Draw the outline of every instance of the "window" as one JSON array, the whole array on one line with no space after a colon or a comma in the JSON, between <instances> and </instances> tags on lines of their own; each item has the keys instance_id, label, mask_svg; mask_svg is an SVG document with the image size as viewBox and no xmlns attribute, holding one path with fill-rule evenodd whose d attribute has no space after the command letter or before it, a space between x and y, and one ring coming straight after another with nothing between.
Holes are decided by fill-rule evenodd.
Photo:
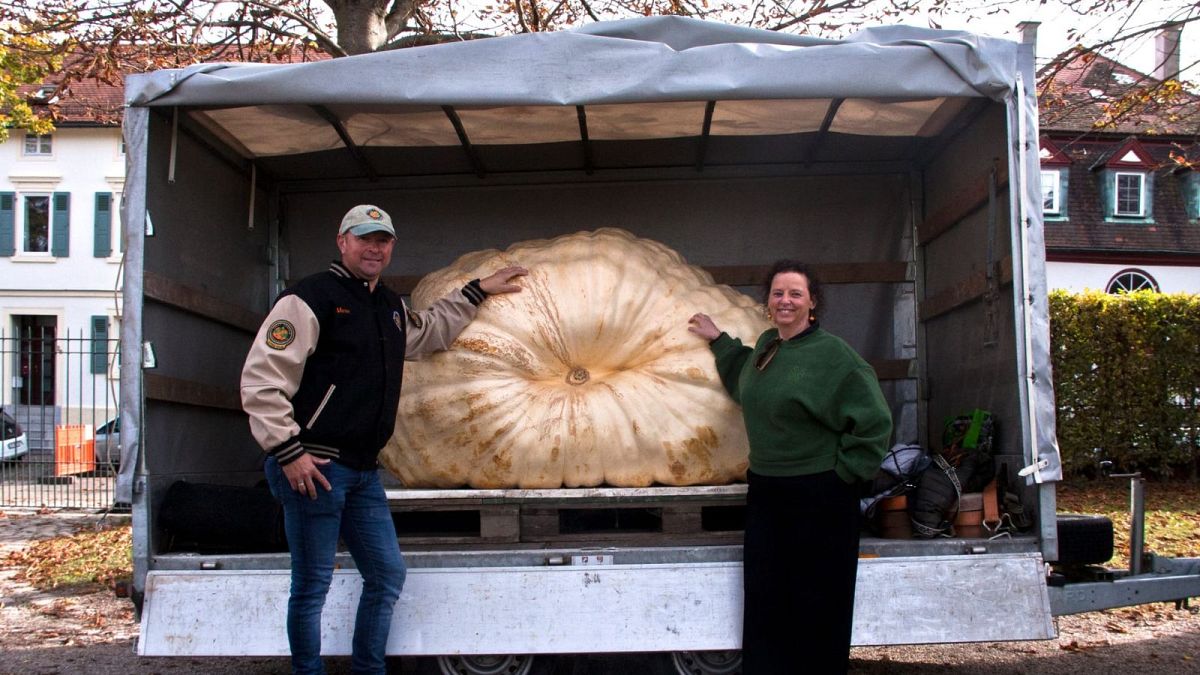
<instances>
[{"instance_id":1,"label":"window","mask_svg":"<svg viewBox=\"0 0 1200 675\"><path fill-rule=\"evenodd\" d=\"M1044 214L1058 215L1061 211L1060 180L1060 172L1057 170L1041 170L1041 182L1043 201L1043 210Z\"/></svg>"},{"instance_id":2,"label":"window","mask_svg":"<svg viewBox=\"0 0 1200 675\"><path fill-rule=\"evenodd\" d=\"M52 153L52 136L49 134L40 135L34 134L26 134L24 139L23 154L26 156L50 156Z\"/></svg>"},{"instance_id":3,"label":"window","mask_svg":"<svg viewBox=\"0 0 1200 675\"><path fill-rule=\"evenodd\" d=\"M26 195L22 198L24 202L23 217L23 251L27 253L50 253L50 195Z\"/></svg>"},{"instance_id":4,"label":"window","mask_svg":"<svg viewBox=\"0 0 1200 675\"><path fill-rule=\"evenodd\" d=\"M1184 175L1183 182L1183 193L1185 197L1187 211L1189 218L1195 220L1200 218L1200 173L1194 170L1190 170Z\"/></svg>"},{"instance_id":5,"label":"window","mask_svg":"<svg viewBox=\"0 0 1200 675\"><path fill-rule=\"evenodd\" d=\"M1156 281L1147 273L1142 270L1132 269L1123 270L1112 277L1106 288L1107 293L1114 294L1144 290L1157 292L1159 289Z\"/></svg>"},{"instance_id":6,"label":"window","mask_svg":"<svg viewBox=\"0 0 1200 675\"><path fill-rule=\"evenodd\" d=\"M16 233L16 249L4 247L0 241L0 255L27 254L37 255L48 254L55 257L65 257L69 256L70 222L70 193L57 192L50 194L33 194L6 193L0 194L0 239L7 238L12 231ZM10 210L15 201L17 209Z\"/></svg>"},{"instance_id":7,"label":"window","mask_svg":"<svg viewBox=\"0 0 1200 675\"><path fill-rule=\"evenodd\" d=\"M1144 215L1143 198L1143 192L1145 175L1141 173L1116 172L1115 177L1114 204L1114 215L1119 216L1140 217Z\"/></svg>"}]
</instances>

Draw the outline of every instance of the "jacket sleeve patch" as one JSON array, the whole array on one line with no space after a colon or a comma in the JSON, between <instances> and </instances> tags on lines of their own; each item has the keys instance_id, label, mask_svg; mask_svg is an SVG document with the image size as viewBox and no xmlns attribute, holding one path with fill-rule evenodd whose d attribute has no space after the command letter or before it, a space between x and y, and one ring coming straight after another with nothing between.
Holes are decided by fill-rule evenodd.
<instances>
[{"instance_id":1,"label":"jacket sleeve patch","mask_svg":"<svg viewBox=\"0 0 1200 675\"><path fill-rule=\"evenodd\" d=\"M416 329L420 330L423 326L423 320L417 312L406 307L407 317Z\"/></svg>"},{"instance_id":2,"label":"jacket sleeve patch","mask_svg":"<svg viewBox=\"0 0 1200 675\"><path fill-rule=\"evenodd\" d=\"M295 340L296 334L295 328L291 322L286 320L278 320L271 324L266 335L266 344L273 349L279 350L283 350Z\"/></svg>"}]
</instances>

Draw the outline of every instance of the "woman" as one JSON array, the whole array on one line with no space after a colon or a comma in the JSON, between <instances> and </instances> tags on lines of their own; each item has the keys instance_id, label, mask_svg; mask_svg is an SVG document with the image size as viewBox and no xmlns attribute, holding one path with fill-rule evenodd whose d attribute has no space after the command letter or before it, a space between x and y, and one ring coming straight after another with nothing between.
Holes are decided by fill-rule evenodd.
<instances>
[{"instance_id":1,"label":"woman","mask_svg":"<svg viewBox=\"0 0 1200 675\"><path fill-rule=\"evenodd\" d=\"M709 340L724 386L742 408L750 446L744 556L743 671L748 675L767 673L844 673L848 666L859 537L859 483L869 480L878 468L887 449L892 429L891 415L872 368L842 340L819 328L815 317L821 300L819 283L805 264L784 259L774 265L765 283L767 312L774 327L761 334L753 350L720 330L706 314L695 314L689 321L689 331Z\"/></svg>"}]
</instances>

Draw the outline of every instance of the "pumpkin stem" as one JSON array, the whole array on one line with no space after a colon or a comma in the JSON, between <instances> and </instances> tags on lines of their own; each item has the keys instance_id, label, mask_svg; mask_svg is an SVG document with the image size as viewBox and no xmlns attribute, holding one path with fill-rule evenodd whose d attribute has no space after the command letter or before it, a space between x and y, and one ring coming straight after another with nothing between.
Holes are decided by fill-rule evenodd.
<instances>
[{"instance_id":1,"label":"pumpkin stem","mask_svg":"<svg viewBox=\"0 0 1200 675\"><path fill-rule=\"evenodd\" d=\"M589 372L583 367L576 366L571 369L566 378L566 382L572 385L581 385L587 382L590 378Z\"/></svg>"}]
</instances>

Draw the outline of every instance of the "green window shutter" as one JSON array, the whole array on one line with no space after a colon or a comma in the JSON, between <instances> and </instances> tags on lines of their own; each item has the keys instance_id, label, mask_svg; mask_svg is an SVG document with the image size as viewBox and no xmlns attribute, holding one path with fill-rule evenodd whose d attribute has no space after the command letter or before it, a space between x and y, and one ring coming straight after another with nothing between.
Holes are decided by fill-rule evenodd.
<instances>
[{"instance_id":1,"label":"green window shutter","mask_svg":"<svg viewBox=\"0 0 1200 675\"><path fill-rule=\"evenodd\" d=\"M1156 191L1155 176L1154 172L1147 172L1144 177L1143 182L1143 217L1147 223L1154 223L1154 212L1153 208Z\"/></svg>"},{"instance_id":2,"label":"green window shutter","mask_svg":"<svg viewBox=\"0 0 1200 675\"><path fill-rule=\"evenodd\" d=\"M15 234L14 230L15 192L0 192L0 256L10 257L15 254Z\"/></svg>"},{"instance_id":3,"label":"green window shutter","mask_svg":"<svg viewBox=\"0 0 1200 675\"><path fill-rule=\"evenodd\" d=\"M1194 220L1200 218L1200 174L1196 170L1192 170L1185 175L1184 183L1185 187L1184 193L1187 199L1187 211L1190 218Z\"/></svg>"},{"instance_id":4,"label":"green window shutter","mask_svg":"<svg viewBox=\"0 0 1200 675\"><path fill-rule=\"evenodd\" d=\"M94 257L109 257L112 253L111 234L112 214L112 192L96 192L95 197L94 236Z\"/></svg>"},{"instance_id":5,"label":"green window shutter","mask_svg":"<svg viewBox=\"0 0 1200 675\"><path fill-rule=\"evenodd\" d=\"M1069 217L1068 205L1069 185L1069 180L1070 170L1069 167L1059 171L1060 183L1059 182L1060 198L1060 210L1058 216L1065 219Z\"/></svg>"},{"instance_id":6,"label":"green window shutter","mask_svg":"<svg viewBox=\"0 0 1200 675\"><path fill-rule=\"evenodd\" d=\"M101 315L91 316L91 340L92 344L91 357L91 373L96 374L104 374L107 370L108 344L108 317Z\"/></svg>"},{"instance_id":7,"label":"green window shutter","mask_svg":"<svg viewBox=\"0 0 1200 675\"><path fill-rule=\"evenodd\" d=\"M70 221L70 193L53 193L53 210L51 226L52 255L56 257L69 257Z\"/></svg>"},{"instance_id":8,"label":"green window shutter","mask_svg":"<svg viewBox=\"0 0 1200 675\"><path fill-rule=\"evenodd\" d=\"M1110 220L1114 218L1114 211L1115 173L1111 170L1105 170L1101 173L1100 188L1100 195L1103 212L1105 218Z\"/></svg>"}]
</instances>

